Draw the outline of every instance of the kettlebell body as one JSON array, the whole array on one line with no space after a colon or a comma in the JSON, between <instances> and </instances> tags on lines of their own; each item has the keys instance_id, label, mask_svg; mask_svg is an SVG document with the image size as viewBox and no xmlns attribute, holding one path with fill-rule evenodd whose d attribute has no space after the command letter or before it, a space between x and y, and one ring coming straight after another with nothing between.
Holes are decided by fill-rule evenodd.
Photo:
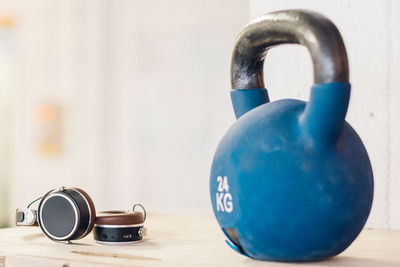
<instances>
[{"instance_id":1,"label":"kettlebell body","mask_svg":"<svg viewBox=\"0 0 400 267\"><path fill-rule=\"evenodd\" d=\"M263 88L262 71L263 59L252 73L242 65L255 67L244 54L249 51L253 60L260 61L251 43L256 43L257 49L263 53L264 59L269 44L276 45L273 39L260 45L259 37L251 38L253 34L273 29L276 39L276 30L274 23L291 25L297 20L293 27L303 27L308 23L315 24L316 20L326 26L332 27L332 23L317 13L301 10L291 10L272 13L247 26L238 39L232 59L232 87L231 96L237 120L222 139L216 151L211 169L210 188L212 205L218 222L229 240L228 244L237 251L254 259L280 261L316 261L337 255L349 246L361 231L368 217L371 208L373 196L373 175L368 155L360 138L350 125L344 120L347 110L350 94L350 85L348 81L347 58L344 47L339 44L339 51L330 54L332 61L341 62L333 56L341 53L342 63L330 67L328 71L321 74L321 67L314 68L314 78L316 82L311 90L309 102L292 99L288 99L269 102L267 90ZM298 41L309 49L313 59L314 67L319 61L306 42ZM248 50L243 49L241 40L245 40ZM332 31L339 34L335 26Z\"/></svg>"}]
</instances>

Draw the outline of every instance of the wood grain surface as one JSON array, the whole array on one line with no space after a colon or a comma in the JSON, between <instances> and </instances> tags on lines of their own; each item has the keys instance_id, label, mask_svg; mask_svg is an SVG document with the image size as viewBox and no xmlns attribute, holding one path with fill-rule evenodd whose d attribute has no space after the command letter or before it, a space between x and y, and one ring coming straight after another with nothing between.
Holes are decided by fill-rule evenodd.
<instances>
[{"instance_id":1,"label":"wood grain surface","mask_svg":"<svg viewBox=\"0 0 400 267\"><path fill-rule=\"evenodd\" d=\"M236 253L225 244L225 239L214 218L207 217L159 214L150 214L145 224L148 234L144 241L130 245L114 245L108 246L95 243L91 234L81 240L68 244L54 242L46 238L41 232L39 228L29 227L8 228L0 230L0 267L51 266L75 267L86 266L223 266L352 266L371 266L400 267L400 231L373 230L365 229L354 243L343 253L338 256L326 261L310 263L294 264L255 261Z\"/></svg>"}]
</instances>

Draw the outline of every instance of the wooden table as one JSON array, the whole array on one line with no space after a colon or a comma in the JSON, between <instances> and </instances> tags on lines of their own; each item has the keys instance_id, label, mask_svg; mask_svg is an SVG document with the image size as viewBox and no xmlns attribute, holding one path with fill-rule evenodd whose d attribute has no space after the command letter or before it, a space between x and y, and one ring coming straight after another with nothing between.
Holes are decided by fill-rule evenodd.
<instances>
[{"instance_id":1,"label":"wooden table","mask_svg":"<svg viewBox=\"0 0 400 267\"><path fill-rule=\"evenodd\" d=\"M0 265L9 267L16 266L20 267L29 266L61 266L65 267L84 266L281 266L364 266L383 266L387 267L400 266L400 231L371 230L367 229L363 231L356 241L342 254L327 261L304 264L290 264L256 261L240 255L228 247L215 219L207 217L156 214L148 216L146 223L148 230L148 235L145 241L131 245L117 246L102 245L95 243L91 235L72 244L56 243L44 237L40 230L35 227L24 227L0 229Z\"/></svg>"}]
</instances>

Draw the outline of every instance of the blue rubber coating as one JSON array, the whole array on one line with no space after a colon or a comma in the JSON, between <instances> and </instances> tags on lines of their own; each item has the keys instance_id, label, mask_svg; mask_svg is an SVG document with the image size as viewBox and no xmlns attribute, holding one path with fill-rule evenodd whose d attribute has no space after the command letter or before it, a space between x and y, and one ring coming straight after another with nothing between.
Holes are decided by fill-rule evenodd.
<instances>
[{"instance_id":1,"label":"blue rubber coating","mask_svg":"<svg viewBox=\"0 0 400 267\"><path fill-rule=\"evenodd\" d=\"M250 110L254 109L256 107L269 102L269 98L267 90L264 87L259 89L239 89L231 90L231 99L233 104L234 112L237 119Z\"/></svg>"},{"instance_id":2,"label":"blue rubber coating","mask_svg":"<svg viewBox=\"0 0 400 267\"><path fill-rule=\"evenodd\" d=\"M374 188L372 168L367 152L360 138L353 128L344 120L348 105L351 87L349 83L316 84L311 88L310 102L291 99L286 99L269 102L265 89L245 90L236 90L231 93L234 108L238 118L220 142L214 156L210 177L210 196L215 215L222 229L231 229L230 233L223 231L230 241L235 245L234 249L256 259L278 261L312 261L321 260L337 255L347 248L359 234L367 219L371 208Z\"/></svg>"},{"instance_id":3,"label":"blue rubber coating","mask_svg":"<svg viewBox=\"0 0 400 267\"><path fill-rule=\"evenodd\" d=\"M305 132L311 136L315 142L320 142L320 145L329 145L335 142L337 137L338 137L344 123L349 101L351 88L350 83L342 82L337 82L335 83L317 84L312 87L309 101L300 120L301 127L304 128Z\"/></svg>"},{"instance_id":4,"label":"blue rubber coating","mask_svg":"<svg viewBox=\"0 0 400 267\"><path fill-rule=\"evenodd\" d=\"M225 243L231 248L240 254L247 256L247 255L242 253L238 247L233 243L227 240L225 240Z\"/></svg>"}]
</instances>

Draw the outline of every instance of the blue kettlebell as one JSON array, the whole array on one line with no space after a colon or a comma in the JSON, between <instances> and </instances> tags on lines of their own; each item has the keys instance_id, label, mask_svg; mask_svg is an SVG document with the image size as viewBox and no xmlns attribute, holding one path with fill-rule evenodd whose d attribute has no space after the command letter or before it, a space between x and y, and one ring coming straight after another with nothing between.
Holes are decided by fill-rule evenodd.
<instances>
[{"instance_id":1,"label":"blue kettlebell","mask_svg":"<svg viewBox=\"0 0 400 267\"><path fill-rule=\"evenodd\" d=\"M303 10L286 10L270 13L256 19L245 27L236 40L232 56L231 69L231 98L237 119L218 145L213 161L210 180L210 192L213 209L220 226L229 240L230 246L242 254L255 259L277 261L317 261L339 254L351 244L361 231L369 215L373 198L373 175L368 154L360 138L355 131L345 120L350 94L349 72L346 50L339 31L329 19L315 12ZM278 44L303 44L308 50L313 61L314 81L308 102L292 99L286 99L270 102L263 80L263 63L269 49Z\"/></svg>"}]
</instances>

